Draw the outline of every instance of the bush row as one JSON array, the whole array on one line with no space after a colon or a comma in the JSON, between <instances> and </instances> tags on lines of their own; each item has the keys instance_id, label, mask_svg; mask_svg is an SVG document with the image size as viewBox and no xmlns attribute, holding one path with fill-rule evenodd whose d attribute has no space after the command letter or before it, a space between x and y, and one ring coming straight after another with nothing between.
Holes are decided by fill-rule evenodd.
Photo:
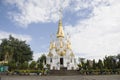
<instances>
[{"instance_id":1,"label":"bush row","mask_svg":"<svg viewBox=\"0 0 120 80\"><path fill-rule=\"evenodd\" d=\"M8 74L13 75L30 75L31 74L38 75L44 72L43 70L16 70L14 71L8 72Z\"/></svg>"},{"instance_id":2,"label":"bush row","mask_svg":"<svg viewBox=\"0 0 120 80\"><path fill-rule=\"evenodd\" d=\"M113 74L120 74L120 69L114 69L116 70L108 69L103 69L101 70L80 70L80 74L85 75L100 75Z\"/></svg>"}]
</instances>

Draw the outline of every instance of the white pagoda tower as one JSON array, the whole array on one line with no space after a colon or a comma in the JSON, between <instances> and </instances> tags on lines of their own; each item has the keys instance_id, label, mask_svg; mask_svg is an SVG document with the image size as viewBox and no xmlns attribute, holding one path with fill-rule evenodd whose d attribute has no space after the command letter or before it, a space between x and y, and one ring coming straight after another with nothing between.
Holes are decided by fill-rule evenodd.
<instances>
[{"instance_id":1,"label":"white pagoda tower","mask_svg":"<svg viewBox=\"0 0 120 80\"><path fill-rule=\"evenodd\" d=\"M68 70L76 70L78 67L76 61L75 56L73 52L71 47L71 43L69 38L70 38L68 35L65 37L62 24L62 19L59 20L57 35L56 33L56 38L55 40L51 40L50 44L49 53L48 52L46 63L50 65L50 70L60 70L62 68L66 68Z\"/></svg>"}]
</instances>

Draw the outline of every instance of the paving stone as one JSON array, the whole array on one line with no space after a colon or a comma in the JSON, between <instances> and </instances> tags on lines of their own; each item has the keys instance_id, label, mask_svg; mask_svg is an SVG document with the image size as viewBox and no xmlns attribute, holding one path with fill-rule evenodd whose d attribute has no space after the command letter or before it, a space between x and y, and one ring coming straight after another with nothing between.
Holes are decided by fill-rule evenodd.
<instances>
[{"instance_id":1,"label":"paving stone","mask_svg":"<svg viewBox=\"0 0 120 80\"><path fill-rule=\"evenodd\" d=\"M120 75L93 75L85 76L81 75L73 76L21 76L17 75L19 76L15 75L8 75L10 76L1 75L0 78L0 80L120 80Z\"/></svg>"}]
</instances>

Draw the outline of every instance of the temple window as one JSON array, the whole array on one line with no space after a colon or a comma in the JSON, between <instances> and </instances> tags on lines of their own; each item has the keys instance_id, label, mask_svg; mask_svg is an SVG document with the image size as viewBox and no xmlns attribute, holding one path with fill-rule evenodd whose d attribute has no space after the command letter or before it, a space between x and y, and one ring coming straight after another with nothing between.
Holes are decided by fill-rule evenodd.
<instances>
[{"instance_id":1,"label":"temple window","mask_svg":"<svg viewBox=\"0 0 120 80\"><path fill-rule=\"evenodd\" d=\"M50 62L52 63L52 58L50 58Z\"/></svg>"},{"instance_id":2,"label":"temple window","mask_svg":"<svg viewBox=\"0 0 120 80\"><path fill-rule=\"evenodd\" d=\"M71 58L71 62L72 64L72 60Z\"/></svg>"}]
</instances>

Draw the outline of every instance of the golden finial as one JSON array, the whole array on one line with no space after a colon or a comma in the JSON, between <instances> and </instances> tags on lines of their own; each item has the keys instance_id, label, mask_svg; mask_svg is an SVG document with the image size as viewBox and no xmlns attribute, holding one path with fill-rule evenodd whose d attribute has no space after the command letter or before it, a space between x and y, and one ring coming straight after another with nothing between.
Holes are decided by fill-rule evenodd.
<instances>
[{"instance_id":1,"label":"golden finial","mask_svg":"<svg viewBox=\"0 0 120 80\"><path fill-rule=\"evenodd\" d=\"M64 35L62 23L62 7L59 11L59 15L60 13L59 17L59 21L57 34L57 38L62 37L64 37Z\"/></svg>"},{"instance_id":2,"label":"golden finial","mask_svg":"<svg viewBox=\"0 0 120 80\"><path fill-rule=\"evenodd\" d=\"M49 47L51 51L54 47L55 49L55 46L53 42L50 42L50 47Z\"/></svg>"},{"instance_id":3,"label":"golden finial","mask_svg":"<svg viewBox=\"0 0 120 80\"><path fill-rule=\"evenodd\" d=\"M70 40L70 36L67 32L67 44L66 42L67 49L71 49L71 44L69 38Z\"/></svg>"},{"instance_id":4,"label":"golden finial","mask_svg":"<svg viewBox=\"0 0 120 80\"><path fill-rule=\"evenodd\" d=\"M49 48L51 51L52 47L52 35L50 35L50 36L51 39Z\"/></svg>"},{"instance_id":5,"label":"golden finial","mask_svg":"<svg viewBox=\"0 0 120 80\"><path fill-rule=\"evenodd\" d=\"M50 35L51 38L50 47L49 46L50 50L54 48L55 48L55 41L54 43L53 37L54 36Z\"/></svg>"}]
</instances>

